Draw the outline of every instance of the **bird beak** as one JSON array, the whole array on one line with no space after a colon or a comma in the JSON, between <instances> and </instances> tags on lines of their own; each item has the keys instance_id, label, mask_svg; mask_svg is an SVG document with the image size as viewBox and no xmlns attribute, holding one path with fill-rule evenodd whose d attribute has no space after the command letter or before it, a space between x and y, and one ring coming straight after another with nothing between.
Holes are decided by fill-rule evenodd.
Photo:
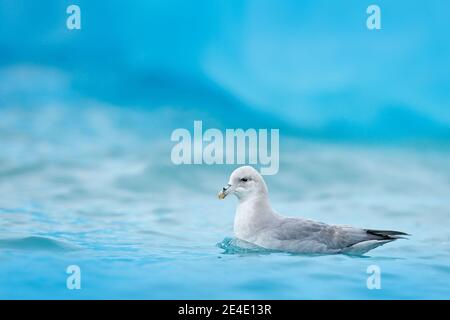
<instances>
[{"instance_id":1,"label":"bird beak","mask_svg":"<svg viewBox=\"0 0 450 320\"><path fill-rule=\"evenodd\" d=\"M227 185L222 188L222 189L218 194L218 198L220 199L224 199L230 192L231 184L227 184Z\"/></svg>"}]
</instances>

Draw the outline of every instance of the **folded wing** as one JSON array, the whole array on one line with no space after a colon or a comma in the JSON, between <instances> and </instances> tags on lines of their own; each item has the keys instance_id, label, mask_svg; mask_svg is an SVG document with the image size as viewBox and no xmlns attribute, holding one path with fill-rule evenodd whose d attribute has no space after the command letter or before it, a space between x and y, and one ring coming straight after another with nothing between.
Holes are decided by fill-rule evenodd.
<instances>
[{"instance_id":1,"label":"folded wing","mask_svg":"<svg viewBox=\"0 0 450 320\"><path fill-rule=\"evenodd\" d=\"M390 230L378 230L357 228L346 226L328 225L324 223L298 218L284 218L276 230L276 238L285 241L295 241L316 242L321 245L325 245L328 250L340 250L344 252L350 252L354 251L358 253L363 253L376 247L403 237L409 235L403 232Z\"/></svg>"}]
</instances>

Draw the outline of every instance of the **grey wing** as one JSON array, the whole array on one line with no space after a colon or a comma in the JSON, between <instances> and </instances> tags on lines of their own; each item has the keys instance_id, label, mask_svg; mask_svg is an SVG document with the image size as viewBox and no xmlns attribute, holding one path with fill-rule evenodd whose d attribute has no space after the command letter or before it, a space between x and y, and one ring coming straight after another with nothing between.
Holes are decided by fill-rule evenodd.
<instances>
[{"instance_id":1,"label":"grey wing","mask_svg":"<svg viewBox=\"0 0 450 320\"><path fill-rule=\"evenodd\" d=\"M395 231L385 231L369 230L344 226L328 225L327 224L310 220L295 218L286 218L281 221L279 226L277 229L275 237L280 240L288 240L313 241L324 245L330 249L343 249L364 241L373 240L395 240L397 234L387 234ZM394 233L403 234L399 232Z\"/></svg>"}]
</instances>

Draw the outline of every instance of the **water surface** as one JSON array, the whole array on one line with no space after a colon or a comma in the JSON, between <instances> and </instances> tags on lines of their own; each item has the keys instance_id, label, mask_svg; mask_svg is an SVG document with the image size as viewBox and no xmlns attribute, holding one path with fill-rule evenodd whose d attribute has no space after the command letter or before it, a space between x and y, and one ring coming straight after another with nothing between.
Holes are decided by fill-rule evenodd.
<instances>
[{"instance_id":1,"label":"water surface","mask_svg":"<svg viewBox=\"0 0 450 320\"><path fill-rule=\"evenodd\" d=\"M186 298L343 299L413 299L426 298L449 299L450 292L450 151L444 144L424 148L408 145L398 146L360 145L306 140L282 135L280 174L266 178L273 205L281 214L311 218L330 223L348 224L369 228L396 229L412 234L409 240L400 240L376 249L361 258L342 255L305 255L237 249L230 244L236 199L230 198L219 202L216 193L226 182L234 166L175 166L170 161L171 142L164 132L153 136L151 124L147 128L140 123L161 123L161 114L154 111L132 111L106 106L79 108L49 106L41 109L4 108L0 122L1 146L0 157L0 298L132 298L141 299ZM78 264L82 273L82 290L66 289L66 267ZM369 265L380 266L382 274L382 290L369 290L366 285Z\"/></svg>"}]
</instances>

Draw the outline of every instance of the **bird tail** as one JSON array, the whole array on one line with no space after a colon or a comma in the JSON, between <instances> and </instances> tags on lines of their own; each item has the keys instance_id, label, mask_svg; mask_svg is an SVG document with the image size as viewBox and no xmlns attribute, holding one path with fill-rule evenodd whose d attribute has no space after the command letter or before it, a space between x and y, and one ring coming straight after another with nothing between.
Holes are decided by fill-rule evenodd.
<instances>
[{"instance_id":1,"label":"bird tail","mask_svg":"<svg viewBox=\"0 0 450 320\"><path fill-rule=\"evenodd\" d=\"M403 232L397 231L387 230L383 230L363 229L367 234L367 239L356 243L344 249L342 252L351 255L361 255L375 248L398 239L405 239L405 236L409 236L409 234Z\"/></svg>"},{"instance_id":2,"label":"bird tail","mask_svg":"<svg viewBox=\"0 0 450 320\"><path fill-rule=\"evenodd\" d=\"M371 250L377 247L378 247L395 240L396 239L392 239L388 240L373 240L363 241L355 244L342 250L342 254L343 253L350 255L362 255Z\"/></svg>"}]
</instances>

